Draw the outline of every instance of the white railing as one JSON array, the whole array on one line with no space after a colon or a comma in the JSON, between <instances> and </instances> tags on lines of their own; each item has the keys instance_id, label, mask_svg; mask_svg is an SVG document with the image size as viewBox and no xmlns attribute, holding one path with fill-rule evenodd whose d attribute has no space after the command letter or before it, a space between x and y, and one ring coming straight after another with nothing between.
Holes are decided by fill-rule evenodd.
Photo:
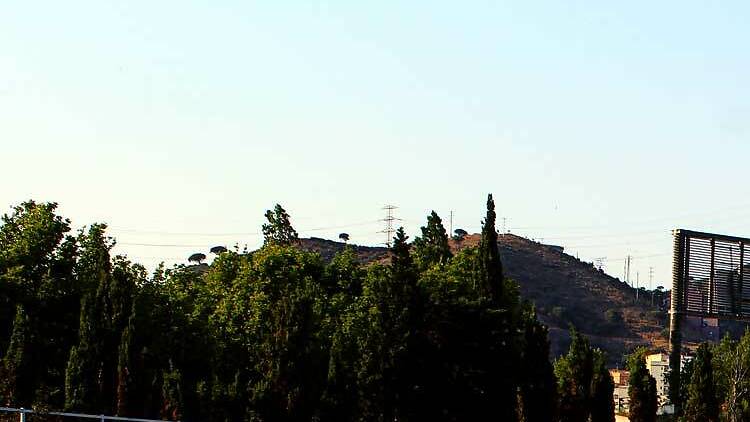
<instances>
[{"instance_id":1,"label":"white railing","mask_svg":"<svg viewBox=\"0 0 750 422\"><path fill-rule=\"evenodd\" d=\"M113 416L84 414L63 412L38 412L30 409L16 408L0 407L0 412L13 413L18 413L20 422L26 422L26 415L31 414L43 416L58 416L91 419L96 419L100 421L106 421L110 420L119 421L144 422L163 422L162 420L148 419L133 418Z\"/></svg>"}]
</instances>

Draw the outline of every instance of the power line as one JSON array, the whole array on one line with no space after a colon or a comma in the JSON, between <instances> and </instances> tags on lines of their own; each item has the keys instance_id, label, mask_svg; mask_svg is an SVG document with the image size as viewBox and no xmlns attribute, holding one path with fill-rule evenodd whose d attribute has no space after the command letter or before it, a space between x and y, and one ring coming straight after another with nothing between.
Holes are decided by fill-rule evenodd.
<instances>
[{"instance_id":1,"label":"power line","mask_svg":"<svg viewBox=\"0 0 750 422\"><path fill-rule=\"evenodd\" d=\"M629 222L618 223L621 225L625 224L633 226L636 225L643 225L656 222L669 221L673 221L678 219L705 216L712 216L716 214L734 210L746 210L750 204L750 203L740 204L712 211L705 211L701 212L684 214L675 216L666 216L643 220L637 220ZM516 227L515 229L586 229L606 228L610 226L610 224L602 224L600 225L574 226L564 227L539 226L525 227Z\"/></svg>"},{"instance_id":2,"label":"power line","mask_svg":"<svg viewBox=\"0 0 750 422\"><path fill-rule=\"evenodd\" d=\"M657 230L653 230L633 232L621 233L594 234L584 235L545 235L545 238L552 240L582 239L588 239L611 238L634 236L645 237L642 235L649 235L646 237L652 237L669 233L669 230L665 229L659 229ZM515 231L518 228L514 228Z\"/></svg>"},{"instance_id":3,"label":"power line","mask_svg":"<svg viewBox=\"0 0 750 422\"><path fill-rule=\"evenodd\" d=\"M633 259L640 259L656 257L671 255L671 251L670 253L662 253L645 255L635 256L630 256L632 260ZM610 262L617 262L626 261L628 257L623 257L625 258L606 259Z\"/></svg>"},{"instance_id":4,"label":"power line","mask_svg":"<svg viewBox=\"0 0 750 422\"><path fill-rule=\"evenodd\" d=\"M147 234L166 235L201 236L258 236L262 235L262 232L227 232L223 233L209 232L181 232L159 231L155 231L135 229L127 229L111 227L111 231L117 233L136 233ZM341 225L303 229L298 230L301 232L321 231L367 225L377 223L381 220L370 220L372 221L361 222Z\"/></svg>"},{"instance_id":5,"label":"power line","mask_svg":"<svg viewBox=\"0 0 750 422\"><path fill-rule=\"evenodd\" d=\"M157 247L206 247L206 244L165 244L143 243L121 242L117 242L116 245L131 246Z\"/></svg>"}]
</instances>

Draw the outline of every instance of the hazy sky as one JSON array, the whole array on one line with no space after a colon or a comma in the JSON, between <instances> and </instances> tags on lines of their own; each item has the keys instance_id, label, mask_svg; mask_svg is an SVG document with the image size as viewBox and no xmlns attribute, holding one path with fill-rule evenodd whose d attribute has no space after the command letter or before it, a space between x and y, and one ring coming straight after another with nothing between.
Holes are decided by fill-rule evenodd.
<instances>
[{"instance_id":1,"label":"hazy sky","mask_svg":"<svg viewBox=\"0 0 750 422\"><path fill-rule=\"evenodd\" d=\"M77 226L99 221L109 223L123 253L151 267L161 260L171 264L217 244L259 246L264 211L280 201L288 210L301 235L333 238L345 230L357 244L383 243L381 206L393 203L409 234L416 234L428 211L435 208L446 220L454 210L454 227L478 232L488 192L495 193L499 213L513 232L559 245L587 260L606 256L608 272L621 277L624 256L634 255L632 275L647 284L649 267L654 266L655 283L666 284L671 272L671 228L681 227L750 237L748 185L750 149L750 2L618 1L412 2L173 1L63 2L14 1L0 3L0 58L0 205L5 209L23 200L56 201Z\"/></svg>"}]
</instances>

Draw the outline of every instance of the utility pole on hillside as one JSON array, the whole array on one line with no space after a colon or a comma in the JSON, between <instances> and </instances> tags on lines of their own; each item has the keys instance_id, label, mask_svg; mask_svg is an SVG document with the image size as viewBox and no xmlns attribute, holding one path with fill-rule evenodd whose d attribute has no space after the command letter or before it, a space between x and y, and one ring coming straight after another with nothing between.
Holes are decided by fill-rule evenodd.
<instances>
[{"instance_id":1,"label":"utility pole on hillside","mask_svg":"<svg viewBox=\"0 0 750 422\"><path fill-rule=\"evenodd\" d=\"M627 285L628 279L628 262L627 258L625 258L625 262L622 263L622 281L624 281Z\"/></svg>"},{"instance_id":2,"label":"utility pole on hillside","mask_svg":"<svg viewBox=\"0 0 750 422\"><path fill-rule=\"evenodd\" d=\"M653 274L653 266L649 267L649 289L651 290L653 287L652 288Z\"/></svg>"},{"instance_id":3,"label":"utility pole on hillside","mask_svg":"<svg viewBox=\"0 0 750 422\"><path fill-rule=\"evenodd\" d=\"M652 284L653 278L653 268L651 265L649 268L649 290L652 290L651 301L651 306L653 306L654 297Z\"/></svg>"},{"instance_id":4,"label":"utility pole on hillside","mask_svg":"<svg viewBox=\"0 0 750 422\"><path fill-rule=\"evenodd\" d=\"M636 294L635 299L636 297L636 303L638 302L639 296L639 273L637 270L636 277Z\"/></svg>"},{"instance_id":5,"label":"utility pole on hillside","mask_svg":"<svg viewBox=\"0 0 750 422\"><path fill-rule=\"evenodd\" d=\"M449 237L453 236L453 212L451 209L450 214L450 226Z\"/></svg>"},{"instance_id":6,"label":"utility pole on hillside","mask_svg":"<svg viewBox=\"0 0 750 422\"><path fill-rule=\"evenodd\" d=\"M393 215L393 211L399 207L391 205L386 205L381 209L386 210L386 217L380 221L385 222L385 229L378 233L386 233L386 240L385 245L389 248L391 247L393 235L395 231L393 227L393 222L400 219L395 218Z\"/></svg>"},{"instance_id":7,"label":"utility pole on hillside","mask_svg":"<svg viewBox=\"0 0 750 422\"><path fill-rule=\"evenodd\" d=\"M626 282L629 286L633 287L632 286L630 278L630 271L631 257L629 254L626 258L625 271Z\"/></svg>"}]
</instances>

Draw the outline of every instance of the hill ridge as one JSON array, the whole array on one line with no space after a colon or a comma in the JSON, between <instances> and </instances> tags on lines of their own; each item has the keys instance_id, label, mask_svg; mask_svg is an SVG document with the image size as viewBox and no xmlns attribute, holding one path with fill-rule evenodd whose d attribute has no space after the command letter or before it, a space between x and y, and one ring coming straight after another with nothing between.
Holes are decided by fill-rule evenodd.
<instances>
[{"instance_id":1,"label":"hill ridge","mask_svg":"<svg viewBox=\"0 0 750 422\"><path fill-rule=\"evenodd\" d=\"M619 363L623 354L639 346L646 346L653 349L667 349L667 340L662 333L666 323L666 312L663 306L650 306L651 296L643 297L636 303L634 288L594 267L594 265L567 254L560 246L542 244L513 234L501 234L497 240L505 275L519 283L522 298L535 304L539 319L549 326L552 355L557 356L566 351L569 341L568 329L571 324L588 337L592 345L608 352L610 363ZM326 262L346 247L345 243L319 238L301 239L301 247L306 250L318 252ZM389 251L386 247L350 245L363 263L388 261ZM462 242L451 240L450 245L453 250L477 246L481 237L478 233L466 236ZM662 302L655 297L655 304Z\"/></svg>"}]
</instances>

